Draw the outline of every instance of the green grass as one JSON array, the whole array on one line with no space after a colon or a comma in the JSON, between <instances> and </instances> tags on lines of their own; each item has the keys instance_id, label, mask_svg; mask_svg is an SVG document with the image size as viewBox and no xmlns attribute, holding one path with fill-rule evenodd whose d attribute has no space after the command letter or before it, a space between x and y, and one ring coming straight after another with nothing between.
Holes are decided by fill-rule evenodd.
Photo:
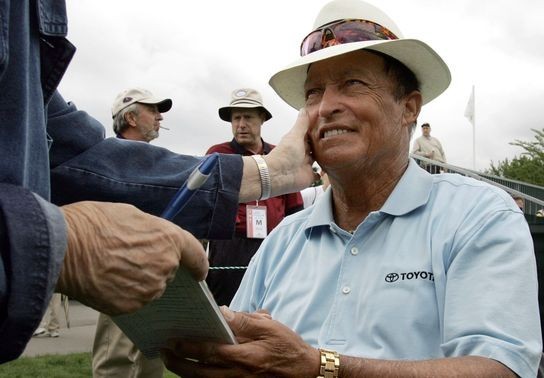
<instances>
[{"instance_id":1,"label":"green grass","mask_svg":"<svg viewBox=\"0 0 544 378\"><path fill-rule=\"evenodd\" d=\"M80 354L62 355L55 355L35 357L23 357L0 366L0 377L4 378L49 378L47 377L56 378L87 378L92 377L91 361L91 357L90 353L78 353Z\"/></svg>"},{"instance_id":2,"label":"green grass","mask_svg":"<svg viewBox=\"0 0 544 378\"><path fill-rule=\"evenodd\" d=\"M0 366L0 378L88 378L92 377L91 359L91 353L79 353L67 355L51 355L35 357L23 357ZM163 378L174 378L178 376L166 370Z\"/></svg>"}]
</instances>

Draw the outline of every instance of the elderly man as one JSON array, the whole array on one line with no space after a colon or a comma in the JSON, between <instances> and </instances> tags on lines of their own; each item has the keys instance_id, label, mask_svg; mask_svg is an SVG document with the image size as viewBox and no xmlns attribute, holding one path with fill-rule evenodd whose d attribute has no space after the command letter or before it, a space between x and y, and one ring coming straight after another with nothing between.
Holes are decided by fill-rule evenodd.
<instances>
[{"instance_id":1,"label":"elderly man","mask_svg":"<svg viewBox=\"0 0 544 378\"><path fill-rule=\"evenodd\" d=\"M404 39L396 25L380 10L359 0L334 0L320 11L312 31L301 44L302 58L272 77L270 83L280 96L295 108L305 106L310 118L309 134L317 163L328 173L331 186L312 207L286 218L264 242L252 261L231 306L232 311L268 310L249 314L224 310L225 316L238 339L239 345L196 345L177 341L165 355L166 366L183 376L372 377L535 377L542 348L538 310L536 266L530 233L521 213L510 196L502 190L459 175L430 175L409 158L409 140L421 107L439 95L450 84L450 72L438 54L420 40Z\"/></svg>"},{"instance_id":2,"label":"elderly man","mask_svg":"<svg viewBox=\"0 0 544 378\"><path fill-rule=\"evenodd\" d=\"M108 377L163 378L164 365L160 359L147 359L113 321L107 314L100 313L98 318L92 352L93 378ZM138 141L148 142L159 137L160 123L163 119L162 114L169 111L172 106L172 100L168 98L157 98L148 90L140 88L131 88L120 92L116 97L112 106L113 129L117 138Z\"/></svg>"},{"instance_id":3,"label":"elderly man","mask_svg":"<svg viewBox=\"0 0 544 378\"><path fill-rule=\"evenodd\" d=\"M245 267L259 248L263 240L279 223L287 215L292 214L302 209L303 203L300 193L293 193L270 198L264 198L239 205L236 221L236 228L234 236L228 240L210 240L209 245L209 261L211 266L219 269L210 271L206 280L216 301L220 305L229 305L238 288L244 274L244 270L238 269L221 269L221 267ZM250 88L242 88L232 91L229 105L222 107L218 110L219 116L222 120L231 124L233 137L231 141L211 146L206 153L210 154L215 152L257 157L262 154L269 154L275 146L265 142L261 136L261 130L264 123L273 117L271 113L264 107L262 97L258 91Z\"/></svg>"},{"instance_id":4,"label":"elderly man","mask_svg":"<svg viewBox=\"0 0 544 378\"><path fill-rule=\"evenodd\" d=\"M119 93L114 102L112 107L113 129L118 138L148 142L159 137L159 133L160 123L163 119L162 114L170 110L172 106L172 100L167 98L155 98L151 92L145 89L137 88L132 88Z\"/></svg>"}]
</instances>

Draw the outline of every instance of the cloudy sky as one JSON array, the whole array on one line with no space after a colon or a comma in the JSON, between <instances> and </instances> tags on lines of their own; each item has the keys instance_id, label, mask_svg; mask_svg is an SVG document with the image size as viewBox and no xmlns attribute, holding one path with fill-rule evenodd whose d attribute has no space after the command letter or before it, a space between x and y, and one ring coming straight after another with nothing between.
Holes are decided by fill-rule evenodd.
<instances>
[{"instance_id":1,"label":"cloudy sky","mask_svg":"<svg viewBox=\"0 0 544 378\"><path fill-rule=\"evenodd\" d=\"M231 139L230 125L218 119L217 109L228 104L231 90L241 87L253 87L263 94L265 104L274 117L263 126L263 136L267 142L276 143L296 119L296 111L283 102L267 84L270 76L297 58L300 41L310 31L315 17L327 0L293 0L289 1L229 0L188 1L170 0L67 0L69 23L69 39L79 48L60 86L63 96L101 121L111 137L111 104L117 93L126 88L137 86L148 88L156 95L172 98L174 106L166 115L162 125L168 127L154 143L180 153L202 155L210 145ZM430 45L444 58L452 73L452 83L446 92L423 108L419 121L431 123L433 135L441 140L450 164L469 168L473 166L473 130L464 113L473 84L476 90L476 170L488 168L490 163L520 155L521 149L508 144L515 139L533 140L532 129L544 129L544 0L521 0L515 4L505 0L368 0L387 12L396 22L406 37L421 39Z\"/></svg>"}]
</instances>

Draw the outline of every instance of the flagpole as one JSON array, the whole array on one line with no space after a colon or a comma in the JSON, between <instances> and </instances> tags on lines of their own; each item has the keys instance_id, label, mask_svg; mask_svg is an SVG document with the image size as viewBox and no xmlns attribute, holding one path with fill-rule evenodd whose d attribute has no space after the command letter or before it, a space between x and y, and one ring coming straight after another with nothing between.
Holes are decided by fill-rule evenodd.
<instances>
[{"instance_id":1,"label":"flagpole","mask_svg":"<svg viewBox=\"0 0 544 378\"><path fill-rule=\"evenodd\" d=\"M472 98L474 102L473 107L473 114L472 118L473 118L472 122L473 130L473 170L476 170L476 141L475 126L476 122L475 115L475 88L473 84L472 89Z\"/></svg>"},{"instance_id":2,"label":"flagpole","mask_svg":"<svg viewBox=\"0 0 544 378\"><path fill-rule=\"evenodd\" d=\"M476 170L476 144L475 123L476 125L475 118L475 86L473 83L471 93L465 109L465 116L469 121L472 125L473 129L473 170Z\"/></svg>"}]
</instances>

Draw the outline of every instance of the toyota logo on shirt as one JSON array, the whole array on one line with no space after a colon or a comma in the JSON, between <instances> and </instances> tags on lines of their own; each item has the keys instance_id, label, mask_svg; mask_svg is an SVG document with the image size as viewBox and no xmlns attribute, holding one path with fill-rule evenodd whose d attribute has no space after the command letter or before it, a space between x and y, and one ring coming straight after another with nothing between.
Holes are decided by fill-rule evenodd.
<instances>
[{"instance_id":1,"label":"toyota logo on shirt","mask_svg":"<svg viewBox=\"0 0 544 378\"><path fill-rule=\"evenodd\" d=\"M422 271L415 271L411 272L407 272L399 273L394 272L386 274L385 278L385 282L389 283L393 283L398 281L413 280L423 280L434 281L434 275L432 272Z\"/></svg>"}]
</instances>

